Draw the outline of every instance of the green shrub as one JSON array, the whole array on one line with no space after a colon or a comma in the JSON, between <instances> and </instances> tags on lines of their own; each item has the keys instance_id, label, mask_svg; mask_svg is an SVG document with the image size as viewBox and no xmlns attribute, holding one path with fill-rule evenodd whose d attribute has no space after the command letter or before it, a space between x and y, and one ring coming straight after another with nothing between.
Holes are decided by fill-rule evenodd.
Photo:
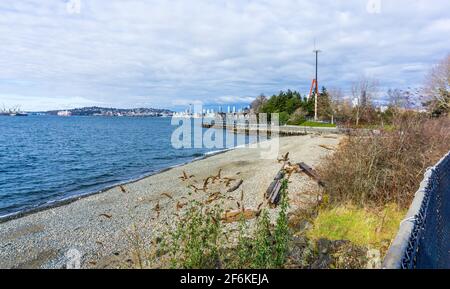
<instances>
[{"instance_id":1,"label":"green shrub","mask_svg":"<svg viewBox=\"0 0 450 289\"><path fill-rule=\"evenodd\" d=\"M237 258L233 258L229 267L239 269L243 269L248 268L251 266L253 258L252 242L252 238L248 236L249 227L247 222L242 216L239 222L239 230L237 250Z\"/></svg>"},{"instance_id":2,"label":"green shrub","mask_svg":"<svg viewBox=\"0 0 450 289\"><path fill-rule=\"evenodd\" d=\"M198 269L201 268L215 268L219 259L219 236L221 235L222 229L220 218L222 210L217 206L210 208L206 208L203 203L194 201L183 216L179 221L175 229L171 235L170 245L171 261L171 267L176 268Z\"/></svg>"},{"instance_id":3,"label":"green shrub","mask_svg":"<svg viewBox=\"0 0 450 289\"><path fill-rule=\"evenodd\" d=\"M285 264L288 250L288 244L291 237L289 229L289 222L287 214L288 213L289 203L287 191L287 180L283 180L281 191L280 210L276 223L274 232L275 250L274 267L279 268Z\"/></svg>"},{"instance_id":4,"label":"green shrub","mask_svg":"<svg viewBox=\"0 0 450 289\"><path fill-rule=\"evenodd\" d=\"M287 123L290 117L290 116L286 111L285 113L284 111L279 113L279 121L280 125L283 125Z\"/></svg>"},{"instance_id":5,"label":"green shrub","mask_svg":"<svg viewBox=\"0 0 450 289\"><path fill-rule=\"evenodd\" d=\"M193 201L186 207L177 220L174 230L167 231L162 243L168 253L171 268L186 268L190 269L203 268L253 268L257 269L272 268L282 268L286 260L288 249L288 244L291 237L288 225L287 213L288 209L287 180L283 180L281 189L280 210L275 225L271 224L267 207L262 209L253 226L254 230L250 227L250 222L242 217L239 222L237 243L233 243L233 238L228 238L229 231L221 222L223 202L211 206L199 201Z\"/></svg>"},{"instance_id":6,"label":"green shrub","mask_svg":"<svg viewBox=\"0 0 450 289\"><path fill-rule=\"evenodd\" d=\"M271 268L272 256L272 249L271 247L272 243L272 239L270 227L270 222L268 213L266 209L262 211L262 212L258 220L254 241L253 263L252 266L253 268L264 269Z\"/></svg>"},{"instance_id":7,"label":"green shrub","mask_svg":"<svg viewBox=\"0 0 450 289\"><path fill-rule=\"evenodd\" d=\"M280 190L281 197L279 205L280 209L274 230L272 230L267 210L263 210L258 220L254 240L253 252L245 254L248 256L253 256L252 260L253 260L251 267L257 269L282 268L286 261L288 250L288 244L291 238L291 235L289 230L287 213L289 205L287 190L287 180L283 180L281 191Z\"/></svg>"}]
</instances>

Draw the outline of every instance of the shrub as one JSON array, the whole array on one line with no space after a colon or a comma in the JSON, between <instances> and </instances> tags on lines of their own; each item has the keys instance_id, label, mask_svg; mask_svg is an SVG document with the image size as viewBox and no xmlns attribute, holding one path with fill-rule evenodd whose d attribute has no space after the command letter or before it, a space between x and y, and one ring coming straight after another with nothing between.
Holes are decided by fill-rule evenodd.
<instances>
[{"instance_id":1,"label":"shrub","mask_svg":"<svg viewBox=\"0 0 450 289\"><path fill-rule=\"evenodd\" d=\"M279 113L279 124L282 125L287 123L289 119L289 117L290 117L288 113L283 111Z\"/></svg>"},{"instance_id":2,"label":"shrub","mask_svg":"<svg viewBox=\"0 0 450 289\"><path fill-rule=\"evenodd\" d=\"M244 269L250 267L253 259L252 252L252 240L248 233L249 228L248 224L245 219L241 216L239 224L239 230L237 250L237 257L231 262L230 267L238 269Z\"/></svg>"},{"instance_id":3,"label":"shrub","mask_svg":"<svg viewBox=\"0 0 450 289\"><path fill-rule=\"evenodd\" d=\"M299 125L307 120L306 119L307 112L301 107L297 109L296 110L290 117L287 123L287 124L292 125Z\"/></svg>"},{"instance_id":4,"label":"shrub","mask_svg":"<svg viewBox=\"0 0 450 289\"><path fill-rule=\"evenodd\" d=\"M256 235L254 238L254 242L253 263L252 268L264 269L271 268L272 257L272 251L271 247L272 241L269 216L267 210L263 210L257 222Z\"/></svg>"},{"instance_id":5,"label":"shrub","mask_svg":"<svg viewBox=\"0 0 450 289\"><path fill-rule=\"evenodd\" d=\"M258 269L267 268L281 268L286 261L290 236L287 213L288 208L287 179L282 182L280 208L275 226L272 225L267 208L262 209L255 222L246 221L242 213L239 223L237 242L235 238L229 238L230 233L229 228L224 225L221 220L224 205L222 201L214 203L191 200L190 204L179 213L174 230L169 229L164 236L162 244L168 253L170 261L170 267L175 268L254 268Z\"/></svg>"},{"instance_id":6,"label":"shrub","mask_svg":"<svg viewBox=\"0 0 450 289\"><path fill-rule=\"evenodd\" d=\"M403 208L408 207L427 167L435 164L450 148L450 118L431 119L416 114L406 113L394 118L393 129L369 135L360 132L353 136L349 136L336 152L327 158L318 169L326 185L325 191L330 197L330 201L341 204L348 202L361 206L368 205L382 206L390 203L394 203Z\"/></svg>"},{"instance_id":7,"label":"shrub","mask_svg":"<svg viewBox=\"0 0 450 289\"><path fill-rule=\"evenodd\" d=\"M219 261L219 238L221 234L221 225L220 218L222 210L217 206L210 208L205 207L203 203L197 201L193 201L191 206L187 210L182 218L178 222L175 230L171 235L170 245L171 261L171 267L178 268L196 269L203 268L215 268Z\"/></svg>"},{"instance_id":8,"label":"shrub","mask_svg":"<svg viewBox=\"0 0 450 289\"><path fill-rule=\"evenodd\" d=\"M256 223L256 229L252 235L248 235L249 227L245 219L241 218L239 226L239 232L237 250L237 256L232 258L235 261L231 263L230 267L239 269L246 268L264 269L271 268L282 268L286 262L289 248L288 247L291 236L288 224L288 219L287 214L289 206L289 202L287 194L287 180L283 180L281 191L280 210L277 218L275 227L272 231L272 226L267 209L263 209Z\"/></svg>"},{"instance_id":9,"label":"shrub","mask_svg":"<svg viewBox=\"0 0 450 289\"><path fill-rule=\"evenodd\" d=\"M281 191L280 211L277 219L275 228L274 232L275 250L274 267L279 268L285 264L288 250L288 244L291 237L289 229L289 222L287 214L288 213L289 203L287 191L287 180L284 180L282 184Z\"/></svg>"}]
</instances>

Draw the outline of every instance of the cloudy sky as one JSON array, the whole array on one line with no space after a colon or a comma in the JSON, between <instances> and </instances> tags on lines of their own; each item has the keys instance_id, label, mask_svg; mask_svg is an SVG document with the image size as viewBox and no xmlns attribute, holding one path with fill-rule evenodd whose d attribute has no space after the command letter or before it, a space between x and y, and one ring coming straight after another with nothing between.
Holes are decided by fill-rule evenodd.
<instances>
[{"instance_id":1,"label":"cloudy sky","mask_svg":"<svg viewBox=\"0 0 450 289\"><path fill-rule=\"evenodd\" d=\"M121 107L181 107L191 102L209 104L246 103L260 93L270 94L289 87L307 94L314 71L314 38L322 51L320 55L319 82L327 87L339 87L348 92L352 82L362 75L378 79L382 88L395 87L402 88L418 86L429 67L450 52L450 0L395 0L346 0L338 1L280 0L264 1L238 0L234 1L212 0L19 0L0 2L0 105L10 106L19 105L25 110L44 110L94 105Z\"/></svg>"}]
</instances>

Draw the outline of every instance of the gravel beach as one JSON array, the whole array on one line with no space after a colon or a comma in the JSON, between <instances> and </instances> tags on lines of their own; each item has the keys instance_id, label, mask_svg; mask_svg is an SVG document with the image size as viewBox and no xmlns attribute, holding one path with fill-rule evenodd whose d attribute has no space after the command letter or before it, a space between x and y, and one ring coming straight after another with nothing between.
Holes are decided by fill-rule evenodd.
<instances>
[{"instance_id":1,"label":"gravel beach","mask_svg":"<svg viewBox=\"0 0 450 289\"><path fill-rule=\"evenodd\" d=\"M255 208L264 200L264 193L281 166L276 159L261 159L260 149L248 148L239 148L176 167L125 185L112 188L101 193L95 194L61 206L48 209L5 222L0 223L0 268L66 268L67 261L75 255L79 254L82 268L109 268L120 267L128 260L133 241L132 237L137 231L145 243L154 238L174 219L175 204L187 194L187 184L180 179L184 171L194 179L201 180L216 173L221 169L222 176L229 176L243 181L239 189L232 193L237 196L244 190L244 203L246 207ZM315 167L325 155L333 151L329 148L338 146L341 136L335 135L306 135L280 138L280 148L278 156L284 155L288 151L291 162L296 163L302 161ZM307 175L296 173L291 177L289 187L290 198L294 205L317 185ZM155 209L155 205L160 207L159 213Z\"/></svg>"}]
</instances>

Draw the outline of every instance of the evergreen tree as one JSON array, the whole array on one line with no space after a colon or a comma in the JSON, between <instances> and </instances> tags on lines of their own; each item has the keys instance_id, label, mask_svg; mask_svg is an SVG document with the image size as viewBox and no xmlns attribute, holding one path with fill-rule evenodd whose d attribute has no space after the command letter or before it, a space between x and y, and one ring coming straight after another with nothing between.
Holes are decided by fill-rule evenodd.
<instances>
[{"instance_id":1,"label":"evergreen tree","mask_svg":"<svg viewBox=\"0 0 450 289\"><path fill-rule=\"evenodd\" d=\"M322 86L322 89L318 97L318 115L319 119L323 120L327 120L330 119L333 112L331 100L331 98L326 88Z\"/></svg>"}]
</instances>

